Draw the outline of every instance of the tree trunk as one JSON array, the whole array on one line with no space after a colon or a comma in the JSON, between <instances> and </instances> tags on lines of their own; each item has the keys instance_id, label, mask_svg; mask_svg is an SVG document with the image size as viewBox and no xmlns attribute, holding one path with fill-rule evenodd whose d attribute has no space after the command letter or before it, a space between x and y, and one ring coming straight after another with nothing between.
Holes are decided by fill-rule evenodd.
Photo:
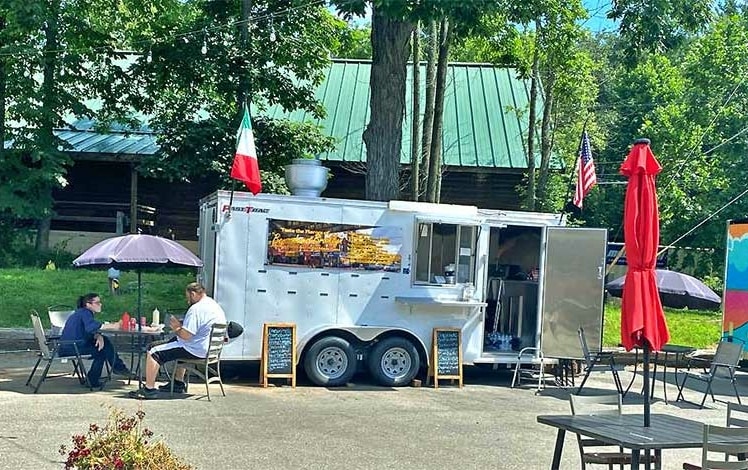
<instances>
[{"instance_id":1,"label":"tree trunk","mask_svg":"<svg viewBox=\"0 0 748 470\"><path fill-rule=\"evenodd\" d=\"M551 126L554 101L554 89L556 77L555 72L550 72L544 82L544 104L541 129L541 161L540 170L538 178L537 197L542 210L547 211L551 210L548 192L548 186L552 145L552 131Z\"/></svg>"},{"instance_id":2,"label":"tree trunk","mask_svg":"<svg viewBox=\"0 0 748 470\"><path fill-rule=\"evenodd\" d=\"M422 129L421 175L422 180L420 186L425 189L428 185L430 166L431 138L433 131L434 109L434 101L436 85L436 69L438 57L438 29L436 21L432 19L429 34L429 41L426 74L426 90L424 106L424 113ZM418 198L424 199L425 193Z\"/></svg>"},{"instance_id":3,"label":"tree trunk","mask_svg":"<svg viewBox=\"0 0 748 470\"><path fill-rule=\"evenodd\" d=\"M419 170L420 160L420 61L420 24L416 22L416 26L413 33L413 62L412 105L411 153L411 199L418 202L420 189L420 174Z\"/></svg>"},{"instance_id":4,"label":"tree trunk","mask_svg":"<svg viewBox=\"0 0 748 470\"><path fill-rule=\"evenodd\" d=\"M50 158L49 154L57 151L53 131L55 122L56 96L54 87L58 62L59 45L58 32L59 2L55 0L48 3L49 9L44 27L45 41L43 64L43 81L41 87L41 103L42 113L39 132L40 141L38 142L43 158ZM52 207L47 207L37 224L36 251L45 251L49 249L49 232L51 227ZM48 182L43 182L44 187L40 187L40 194L44 197L49 196L47 202L51 200L52 188Z\"/></svg>"},{"instance_id":5,"label":"tree trunk","mask_svg":"<svg viewBox=\"0 0 748 470\"><path fill-rule=\"evenodd\" d=\"M533 59L531 75L531 84L529 104L529 118L527 154L527 164L528 166L527 173L528 180L525 207L529 210L534 210L536 197L535 184L535 130L538 77L539 60L538 41L536 38L535 48L533 55Z\"/></svg>"},{"instance_id":6,"label":"tree trunk","mask_svg":"<svg viewBox=\"0 0 748 470\"><path fill-rule=\"evenodd\" d=\"M432 202L439 202L440 198L442 155L442 138L443 118L444 98L445 92L450 32L448 18L442 18L439 37L439 52L436 77L436 83L434 103L434 120L431 141L427 197L427 201Z\"/></svg>"},{"instance_id":7,"label":"tree trunk","mask_svg":"<svg viewBox=\"0 0 748 470\"><path fill-rule=\"evenodd\" d=\"M399 198L399 173L402 138L402 127L405 108L407 61L410 55L410 36L413 30L413 24L404 21L388 18L375 7L373 11L372 32L372 57L370 105L370 120L363 135L367 153L366 199L386 201Z\"/></svg>"}]
</instances>

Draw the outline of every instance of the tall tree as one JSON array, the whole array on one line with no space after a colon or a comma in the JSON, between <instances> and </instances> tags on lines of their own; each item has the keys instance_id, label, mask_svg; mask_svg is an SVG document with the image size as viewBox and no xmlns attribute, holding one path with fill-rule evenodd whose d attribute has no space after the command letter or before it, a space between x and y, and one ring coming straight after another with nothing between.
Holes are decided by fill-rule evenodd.
<instances>
[{"instance_id":1,"label":"tall tree","mask_svg":"<svg viewBox=\"0 0 748 470\"><path fill-rule=\"evenodd\" d=\"M426 68L424 111L421 134L421 169L422 181L420 186L424 188L428 188L428 178L431 161L431 146L434 118L434 103L436 92L436 73L439 47L438 34L438 24L435 20L431 20L429 29L428 40L428 48Z\"/></svg>"},{"instance_id":2,"label":"tall tree","mask_svg":"<svg viewBox=\"0 0 748 470\"><path fill-rule=\"evenodd\" d=\"M404 104L408 41L415 21L448 18L449 27L444 29L448 41L453 29L461 35L469 32L483 15L500 7L496 0L475 0L471 2L445 2L430 0L372 0L370 4L373 12L372 35L373 59L371 77L370 121L363 136L367 147L367 198L388 200L397 197L399 193L398 178ZM363 0L336 0L337 5L348 14L363 14L368 3ZM431 153L435 147L433 140L434 130L432 129ZM448 53L449 47L448 42L443 45ZM431 160L436 157L432 153L429 157L432 168Z\"/></svg>"},{"instance_id":3,"label":"tall tree","mask_svg":"<svg viewBox=\"0 0 748 470\"><path fill-rule=\"evenodd\" d=\"M420 193L420 141L420 37L421 31L420 24L416 22L416 26L413 32L412 50L413 58L413 75L411 113L412 117L411 140L411 199L418 202Z\"/></svg>"},{"instance_id":4,"label":"tall tree","mask_svg":"<svg viewBox=\"0 0 748 470\"><path fill-rule=\"evenodd\" d=\"M272 154L259 145L260 140L267 142L274 136L288 136L290 131L296 129L290 122L261 120L254 115L272 105L280 105L289 112L300 108L320 117L325 113L314 94L330 64L329 57L345 24L324 8L316 4L278 0L187 0L166 0L156 5L147 5L135 0L128 0L125 40L142 53L133 58L133 64L111 77L112 88L118 90L120 98L111 113L120 120L124 111L134 108L150 116L149 124L158 134L161 153L142 162L141 170L147 174L166 178L189 179L208 173L227 178L236 145L235 136L240 109L245 99L251 105L260 155L259 162L263 179L269 177L268 170L277 174L292 155L299 157L328 149L331 143L316 128L308 127L303 132L309 146L300 148L297 142L286 142L288 151Z\"/></svg>"},{"instance_id":5,"label":"tall tree","mask_svg":"<svg viewBox=\"0 0 748 470\"><path fill-rule=\"evenodd\" d=\"M409 39L414 28L412 23L405 19L404 15L397 15L382 9L375 4L373 10L372 33L372 57L370 104L370 120L364 132L363 137L367 150L366 198L370 200L384 200L397 199L399 195L399 171L402 136L402 126L405 110L406 69L409 52Z\"/></svg>"},{"instance_id":6,"label":"tall tree","mask_svg":"<svg viewBox=\"0 0 748 470\"><path fill-rule=\"evenodd\" d=\"M36 218L36 247L42 251L48 248L49 230L53 207L52 190L64 184L70 160L63 151L65 144L55 136L54 129L63 126L66 118L72 115L94 114L86 105L86 100L96 95L101 83L99 75L92 72L93 64L102 68L107 67L113 57L111 37L100 26L100 19L108 11L100 0L27 2L15 0L5 0L0 3L0 13L4 26L0 32L0 43L4 62L2 80L4 112L3 117L4 138L13 142L13 148L0 156L0 184L3 188L0 199L0 212L11 218L5 225L12 226L20 218Z\"/></svg>"},{"instance_id":7,"label":"tall tree","mask_svg":"<svg viewBox=\"0 0 748 470\"><path fill-rule=\"evenodd\" d=\"M630 64L635 63L636 59L640 54L653 51L660 52L676 47L687 39L689 33L702 30L711 20L714 2L710 0L651 0L644 2L637 0L614 0L608 16L612 19L619 21L619 30L621 38L626 42L628 47L624 49Z\"/></svg>"},{"instance_id":8,"label":"tall tree","mask_svg":"<svg viewBox=\"0 0 748 470\"><path fill-rule=\"evenodd\" d=\"M451 26L448 18L444 17L441 21L439 32L439 49L436 74L433 126L431 130L429 168L426 201L438 203L440 199L442 159L442 138L444 102L448 61L449 46L451 34Z\"/></svg>"}]
</instances>

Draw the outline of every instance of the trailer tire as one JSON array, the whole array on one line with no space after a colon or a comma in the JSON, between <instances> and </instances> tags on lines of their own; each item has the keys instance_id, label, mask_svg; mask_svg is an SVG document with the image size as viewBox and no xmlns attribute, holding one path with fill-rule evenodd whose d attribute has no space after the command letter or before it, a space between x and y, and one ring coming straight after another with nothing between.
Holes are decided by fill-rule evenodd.
<instances>
[{"instance_id":1,"label":"trailer tire","mask_svg":"<svg viewBox=\"0 0 748 470\"><path fill-rule=\"evenodd\" d=\"M368 362L370 372L375 380L383 386L398 387L408 385L417 374L420 367L420 357L416 346L408 339L401 337L392 337L381 340L372 350Z\"/></svg>"},{"instance_id":2,"label":"trailer tire","mask_svg":"<svg viewBox=\"0 0 748 470\"><path fill-rule=\"evenodd\" d=\"M341 386L348 383L356 371L356 357L354 349L349 342L342 338L334 336L328 336L319 339L309 347L305 355L304 368L308 377L315 385L329 387Z\"/></svg>"}]
</instances>

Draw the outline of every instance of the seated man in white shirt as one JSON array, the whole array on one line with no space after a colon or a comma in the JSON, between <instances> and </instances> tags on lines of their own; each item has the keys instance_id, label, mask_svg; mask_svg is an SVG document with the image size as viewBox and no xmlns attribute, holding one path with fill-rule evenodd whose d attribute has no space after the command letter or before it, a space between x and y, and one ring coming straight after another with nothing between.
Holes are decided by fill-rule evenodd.
<instances>
[{"instance_id":1,"label":"seated man in white shirt","mask_svg":"<svg viewBox=\"0 0 748 470\"><path fill-rule=\"evenodd\" d=\"M131 398L149 399L157 398L160 390L169 390L170 386L166 385L156 388L155 382L160 366L168 362L180 359L202 359L207 355L210 339L211 326L215 323L226 324L226 318L225 313L218 303L207 295L203 286L198 283L191 283L186 288L185 295L190 306L182 323L172 315L169 319L170 326L176 335L171 341L152 347L148 352L146 364L146 379L144 388L130 393ZM175 374L175 383L174 390L181 393L187 389L184 380L185 369L179 368Z\"/></svg>"}]
</instances>

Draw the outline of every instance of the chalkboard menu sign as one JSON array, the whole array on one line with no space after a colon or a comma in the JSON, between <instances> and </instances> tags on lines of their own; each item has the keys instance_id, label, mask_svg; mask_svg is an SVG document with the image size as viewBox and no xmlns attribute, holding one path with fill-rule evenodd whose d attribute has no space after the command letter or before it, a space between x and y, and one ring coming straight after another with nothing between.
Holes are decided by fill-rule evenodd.
<instances>
[{"instance_id":1,"label":"chalkboard menu sign","mask_svg":"<svg viewBox=\"0 0 748 470\"><path fill-rule=\"evenodd\" d=\"M291 379L291 384L295 389L296 381L295 368L296 362L296 325L292 323L265 323L263 327L263 338L260 380L263 387L268 387L268 378L287 378Z\"/></svg>"},{"instance_id":2,"label":"chalkboard menu sign","mask_svg":"<svg viewBox=\"0 0 748 470\"><path fill-rule=\"evenodd\" d=\"M457 328L434 328L432 336L432 355L431 360L430 375L434 377L434 385L437 389L439 385L439 379L458 379L460 388L463 384L461 334L461 330Z\"/></svg>"}]
</instances>

